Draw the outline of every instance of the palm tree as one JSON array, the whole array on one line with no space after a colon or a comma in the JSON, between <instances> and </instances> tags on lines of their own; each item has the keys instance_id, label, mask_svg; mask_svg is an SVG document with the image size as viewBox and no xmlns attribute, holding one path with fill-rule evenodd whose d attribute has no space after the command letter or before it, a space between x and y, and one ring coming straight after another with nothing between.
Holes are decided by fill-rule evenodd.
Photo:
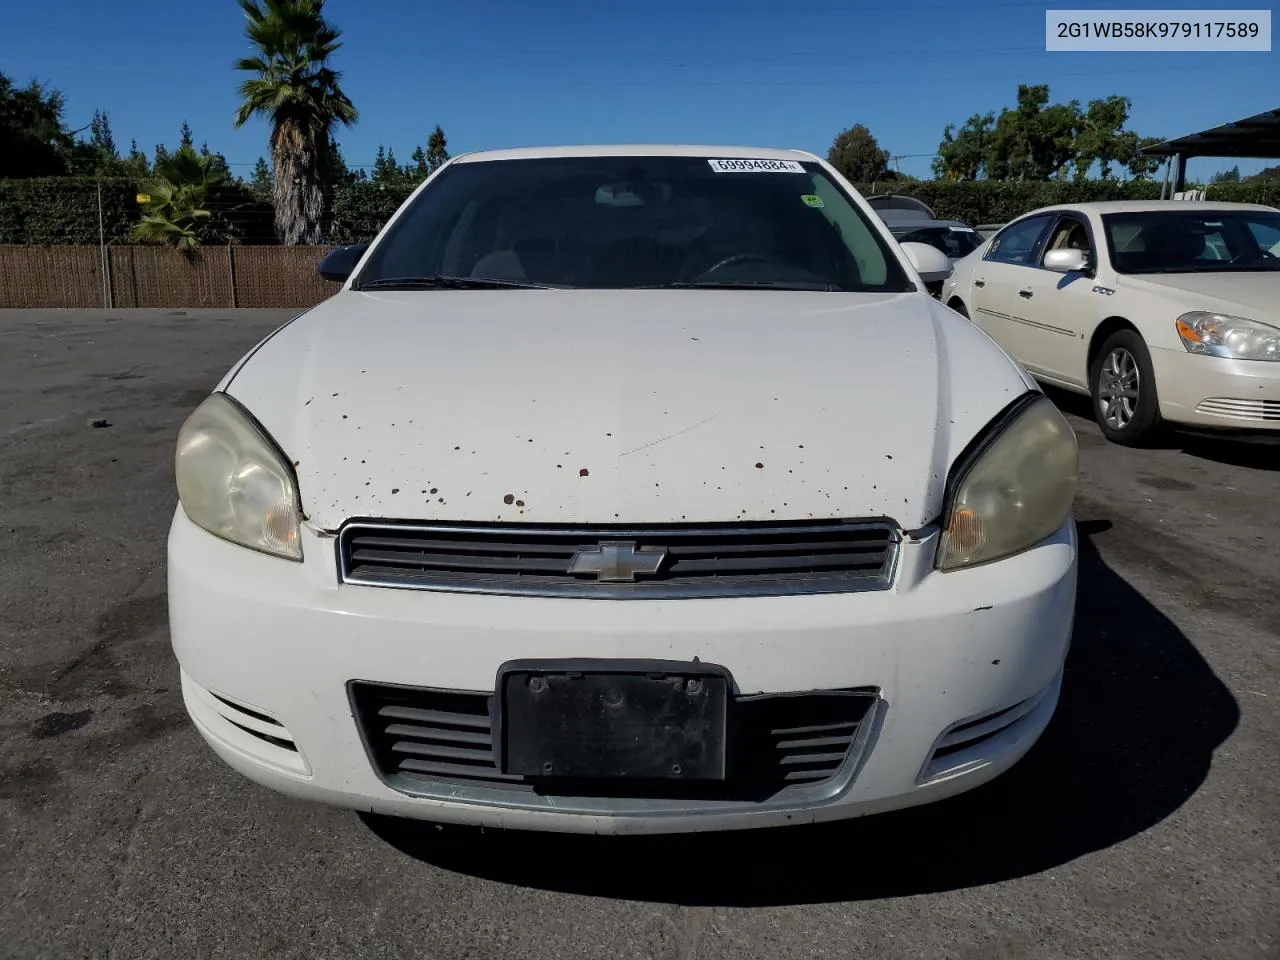
<instances>
[{"instance_id":1,"label":"palm tree","mask_svg":"<svg viewBox=\"0 0 1280 960\"><path fill-rule=\"evenodd\" d=\"M288 244L316 244L322 242L331 200L330 138L335 122L350 126L357 120L357 110L339 87L340 74L326 65L339 46L339 31L323 17L324 0L239 0L247 19L246 35L257 50L256 55L237 60L236 68L255 75L239 86L242 102L234 121L238 128L254 115L264 115L272 125L270 138L276 230L281 241Z\"/></svg>"},{"instance_id":2,"label":"palm tree","mask_svg":"<svg viewBox=\"0 0 1280 960\"><path fill-rule=\"evenodd\" d=\"M172 245L189 258L196 257L196 248L207 235L212 224L212 214L207 202L210 189L218 186L228 179L223 172L211 166L211 157L202 155L184 143L176 152L163 158L157 163L152 176L140 182L140 191L147 197L141 218L131 229L130 238L139 243Z\"/></svg>"}]
</instances>

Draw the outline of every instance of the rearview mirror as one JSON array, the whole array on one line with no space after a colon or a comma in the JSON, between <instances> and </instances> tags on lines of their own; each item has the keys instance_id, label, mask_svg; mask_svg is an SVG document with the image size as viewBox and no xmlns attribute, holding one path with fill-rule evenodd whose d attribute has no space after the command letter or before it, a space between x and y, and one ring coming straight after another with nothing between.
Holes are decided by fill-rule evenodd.
<instances>
[{"instance_id":1,"label":"rearview mirror","mask_svg":"<svg viewBox=\"0 0 1280 960\"><path fill-rule=\"evenodd\" d=\"M341 283L345 282L351 275L368 248L370 244L357 244L337 247L324 257L317 268L319 275L325 280Z\"/></svg>"},{"instance_id":2,"label":"rearview mirror","mask_svg":"<svg viewBox=\"0 0 1280 960\"><path fill-rule=\"evenodd\" d=\"M953 268L950 260L943 252L928 244L911 241L899 244L911 264L925 284L941 283L951 276Z\"/></svg>"},{"instance_id":3,"label":"rearview mirror","mask_svg":"<svg viewBox=\"0 0 1280 960\"><path fill-rule=\"evenodd\" d=\"M1089 268L1089 255L1087 251L1069 248L1051 250L1045 253L1043 263L1044 268L1052 271L1065 273L1074 272L1083 272Z\"/></svg>"}]
</instances>

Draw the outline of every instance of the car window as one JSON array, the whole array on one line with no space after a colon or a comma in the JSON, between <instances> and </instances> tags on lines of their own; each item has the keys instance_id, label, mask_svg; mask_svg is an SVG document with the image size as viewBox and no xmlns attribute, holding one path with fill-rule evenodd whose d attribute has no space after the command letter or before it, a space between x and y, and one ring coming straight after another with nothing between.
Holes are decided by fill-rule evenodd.
<instances>
[{"instance_id":1,"label":"car window","mask_svg":"<svg viewBox=\"0 0 1280 960\"><path fill-rule=\"evenodd\" d=\"M953 259L962 258L975 250L982 243L982 239L977 232L970 229L959 227L939 226L906 231L898 236L899 242L914 242L925 243L934 247Z\"/></svg>"},{"instance_id":2,"label":"car window","mask_svg":"<svg viewBox=\"0 0 1280 960\"><path fill-rule=\"evenodd\" d=\"M1088 252L1092 249L1088 230L1084 223L1074 217L1065 217L1060 218L1054 227L1044 247L1044 251L1064 249L1074 249Z\"/></svg>"},{"instance_id":3,"label":"car window","mask_svg":"<svg viewBox=\"0 0 1280 960\"><path fill-rule=\"evenodd\" d=\"M1051 214L1031 216L1008 226L994 236L985 259L999 262L1029 265L1035 262L1038 241L1053 218Z\"/></svg>"},{"instance_id":4,"label":"car window","mask_svg":"<svg viewBox=\"0 0 1280 960\"><path fill-rule=\"evenodd\" d=\"M1278 270L1280 266L1280 212L1264 210L1196 209L1200 204L1182 204L1178 208L1107 214L1102 217L1105 240L1109 247L1113 266L1118 272L1133 274Z\"/></svg>"},{"instance_id":5,"label":"car window","mask_svg":"<svg viewBox=\"0 0 1280 960\"><path fill-rule=\"evenodd\" d=\"M816 290L903 292L917 289L872 221L816 162L771 161L754 170L741 161L714 163L703 157L614 156L500 160L457 163L440 172L414 199L374 246L354 286L411 277L459 277L571 287L626 288L703 284Z\"/></svg>"},{"instance_id":6,"label":"car window","mask_svg":"<svg viewBox=\"0 0 1280 960\"><path fill-rule=\"evenodd\" d=\"M1280 256L1280 225L1259 220L1249 221L1248 226L1259 246L1275 255Z\"/></svg>"}]
</instances>

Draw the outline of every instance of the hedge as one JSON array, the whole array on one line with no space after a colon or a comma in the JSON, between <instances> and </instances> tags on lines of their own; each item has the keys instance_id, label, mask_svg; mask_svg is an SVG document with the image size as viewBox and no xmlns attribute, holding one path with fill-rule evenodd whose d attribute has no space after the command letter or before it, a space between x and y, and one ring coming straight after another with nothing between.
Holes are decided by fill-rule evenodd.
<instances>
[{"instance_id":1,"label":"hedge","mask_svg":"<svg viewBox=\"0 0 1280 960\"><path fill-rule=\"evenodd\" d=\"M138 184L125 178L62 177L0 180L0 245L97 244L102 238L109 243L127 243L130 226L139 219ZM207 202L213 214L206 242L275 243L272 205L257 199L245 185L232 183L210 189Z\"/></svg>"},{"instance_id":2,"label":"hedge","mask_svg":"<svg viewBox=\"0 0 1280 960\"><path fill-rule=\"evenodd\" d=\"M128 180L66 177L0 181L0 244L96 244L99 239L98 189L101 185L103 233L108 241L126 242L129 227L139 216L136 185ZM973 224L1002 223L1033 209L1054 204L1123 199L1158 199L1162 185L1154 181L950 182L946 181L858 184L863 195L900 191L916 197L933 207L939 217L960 220ZM362 183L336 188L329 237L334 244L369 241L409 195L415 186ZM215 215L211 242L275 243L271 206L238 182L212 190L209 203ZM1215 183L1208 187L1208 199L1280 205L1280 182Z\"/></svg>"},{"instance_id":3,"label":"hedge","mask_svg":"<svg viewBox=\"0 0 1280 960\"><path fill-rule=\"evenodd\" d=\"M387 185L367 183L360 183L336 188L333 198L333 220L329 236L335 243L353 243L370 241L414 190L416 185Z\"/></svg>"},{"instance_id":4,"label":"hedge","mask_svg":"<svg viewBox=\"0 0 1280 960\"><path fill-rule=\"evenodd\" d=\"M107 241L120 240L127 235L130 225L138 218L137 187L132 181L125 179L105 179L100 181L85 177L63 177L8 180L0 180L0 245L97 244L104 234ZM99 217L99 186L101 190L101 228Z\"/></svg>"}]
</instances>

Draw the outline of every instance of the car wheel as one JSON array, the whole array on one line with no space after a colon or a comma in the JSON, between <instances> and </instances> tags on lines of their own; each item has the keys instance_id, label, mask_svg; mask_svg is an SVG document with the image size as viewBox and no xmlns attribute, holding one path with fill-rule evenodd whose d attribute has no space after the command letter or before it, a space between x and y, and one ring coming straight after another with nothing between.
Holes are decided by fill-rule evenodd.
<instances>
[{"instance_id":1,"label":"car wheel","mask_svg":"<svg viewBox=\"0 0 1280 960\"><path fill-rule=\"evenodd\" d=\"M1164 425L1160 414L1154 373L1149 352L1140 335L1131 330L1120 330L1108 337L1095 357L1090 370L1090 382L1095 418L1104 436L1110 441L1127 446L1141 446L1154 440Z\"/></svg>"}]
</instances>

